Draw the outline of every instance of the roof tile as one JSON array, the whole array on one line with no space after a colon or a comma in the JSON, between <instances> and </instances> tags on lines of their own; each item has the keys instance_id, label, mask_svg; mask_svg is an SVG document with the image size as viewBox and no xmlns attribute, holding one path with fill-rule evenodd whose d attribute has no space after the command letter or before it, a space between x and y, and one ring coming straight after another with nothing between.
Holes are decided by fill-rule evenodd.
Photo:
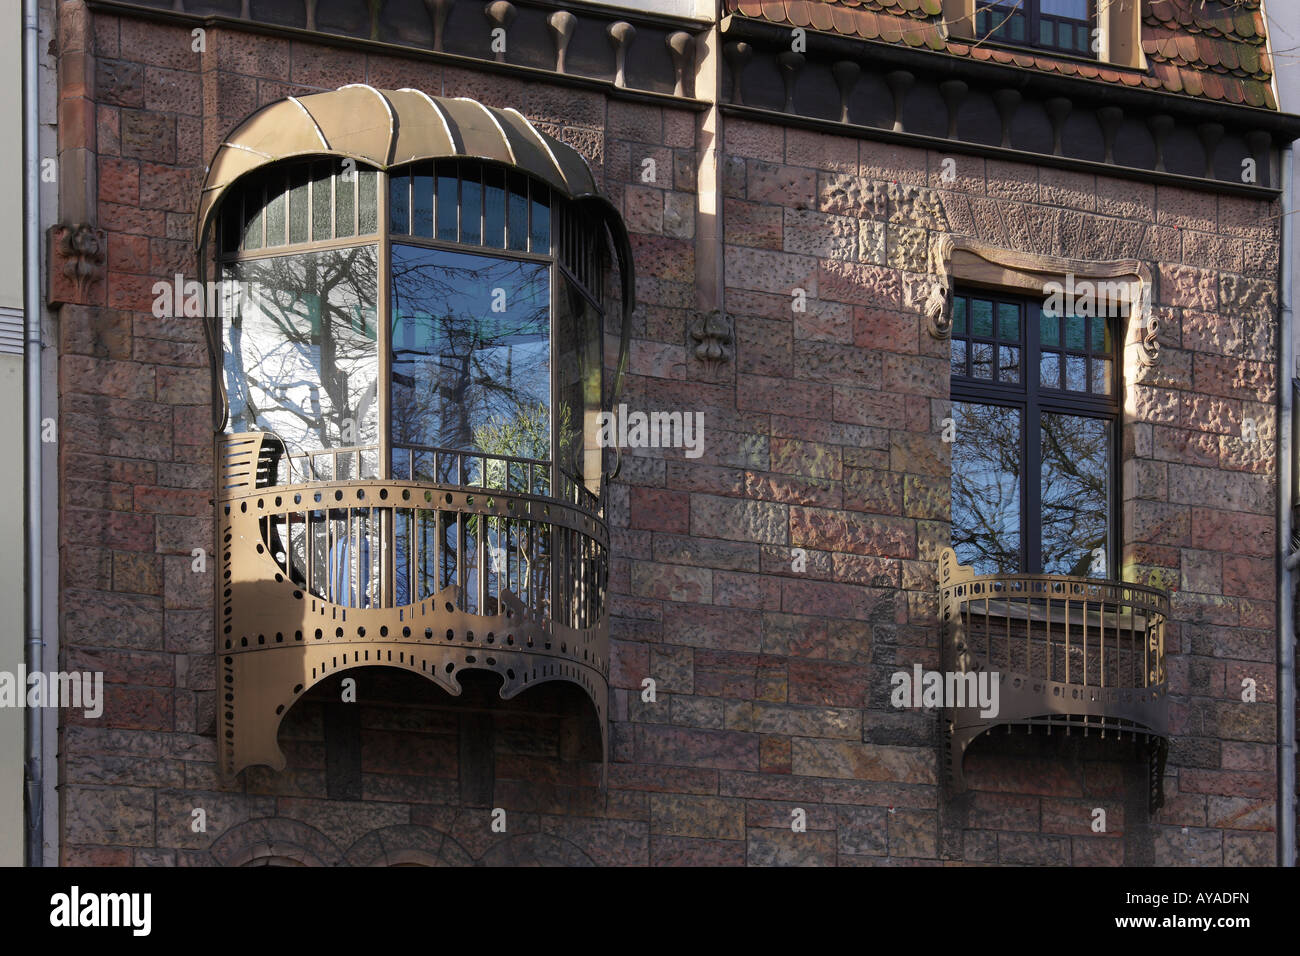
<instances>
[{"instance_id":1,"label":"roof tile","mask_svg":"<svg viewBox=\"0 0 1300 956\"><path fill-rule=\"evenodd\" d=\"M831 31L833 27L832 4L821 2L816 2L809 5L810 20L813 28L820 31Z\"/></svg>"}]
</instances>

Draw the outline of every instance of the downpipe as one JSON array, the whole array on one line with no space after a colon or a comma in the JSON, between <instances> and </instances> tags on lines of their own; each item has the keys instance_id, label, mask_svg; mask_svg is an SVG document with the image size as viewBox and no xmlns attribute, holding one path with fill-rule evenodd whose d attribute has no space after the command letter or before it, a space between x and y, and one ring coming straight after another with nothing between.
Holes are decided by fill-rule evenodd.
<instances>
[{"instance_id":1,"label":"downpipe","mask_svg":"<svg viewBox=\"0 0 1300 956\"><path fill-rule=\"evenodd\" d=\"M25 523L26 633L25 660L28 673L43 671L42 482L43 478L41 430L42 397L41 248L40 236L38 70L38 0L23 0L23 147L24 179L23 206L25 363ZM25 865L42 867L44 854L44 826L43 709L39 707L25 707Z\"/></svg>"}]
</instances>

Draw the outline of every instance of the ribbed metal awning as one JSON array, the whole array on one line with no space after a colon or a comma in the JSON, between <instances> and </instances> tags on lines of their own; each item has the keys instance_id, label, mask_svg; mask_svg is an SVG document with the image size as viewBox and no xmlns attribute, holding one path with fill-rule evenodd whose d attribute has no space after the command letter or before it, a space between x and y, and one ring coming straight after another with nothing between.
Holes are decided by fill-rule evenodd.
<instances>
[{"instance_id":1,"label":"ribbed metal awning","mask_svg":"<svg viewBox=\"0 0 1300 956\"><path fill-rule=\"evenodd\" d=\"M516 110L491 108L467 98L434 97L416 89L382 90L356 83L331 91L275 101L252 114L217 149L203 187L196 225L196 242L201 242L213 211L227 188L244 175L272 163L297 156L336 155L384 169L426 159L453 157L477 158L516 167L537 177L569 199L593 198L615 211L600 193L586 160L579 152L538 130Z\"/></svg>"}]
</instances>

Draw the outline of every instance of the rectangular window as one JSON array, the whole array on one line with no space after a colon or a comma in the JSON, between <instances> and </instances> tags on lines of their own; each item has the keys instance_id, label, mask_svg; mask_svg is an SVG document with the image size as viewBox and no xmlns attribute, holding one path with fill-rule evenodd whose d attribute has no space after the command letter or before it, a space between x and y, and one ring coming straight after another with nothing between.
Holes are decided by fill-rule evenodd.
<instances>
[{"instance_id":1,"label":"rectangular window","mask_svg":"<svg viewBox=\"0 0 1300 956\"><path fill-rule=\"evenodd\" d=\"M952 495L953 545L960 561L984 573L1046 573L1098 577L1113 576L1116 433L1118 411L1115 345L1107 316L1049 312L1037 301L973 291L954 295L951 355L953 412Z\"/></svg>"},{"instance_id":2,"label":"rectangular window","mask_svg":"<svg viewBox=\"0 0 1300 956\"><path fill-rule=\"evenodd\" d=\"M373 446L378 442L376 303L377 250L373 245L238 261L224 268L224 278L240 283L224 319L224 369L232 430L237 431L272 431L293 454L342 447Z\"/></svg>"},{"instance_id":3,"label":"rectangular window","mask_svg":"<svg viewBox=\"0 0 1300 956\"><path fill-rule=\"evenodd\" d=\"M411 447L478 451L490 454L549 461L551 457L550 291L549 268L544 264L400 244L392 248L392 363L391 430L395 473L417 480L447 480L419 472L431 456L417 453L410 464Z\"/></svg>"},{"instance_id":4,"label":"rectangular window","mask_svg":"<svg viewBox=\"0 0 1300 956\"><path fill-rule=\"evenodd\" d=\"M1091 0L979 0L976 4L976 38L984 39L1096 59L1097 53L1093 48L1093 32L1097 20L1095 3Z\"/></svg>"}]
</instances>

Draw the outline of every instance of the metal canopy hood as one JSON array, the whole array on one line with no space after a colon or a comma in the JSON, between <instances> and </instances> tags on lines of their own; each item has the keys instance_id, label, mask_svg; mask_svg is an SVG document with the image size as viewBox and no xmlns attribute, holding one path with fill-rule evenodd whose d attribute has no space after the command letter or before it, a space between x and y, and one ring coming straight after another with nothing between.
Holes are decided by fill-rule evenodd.
<instances>
[{"instance_id":1,"label":"metal canopy hood","mask_svg":"<svg viewBox=\"0 0 1300 956\"><path fill-rule=\"evenodd\" d=\"M467 98L434 97L416 89L382 90L356 83L331 91L280 100L261 108L239 125L217 150L204 183L196 225L196 243L201 243L212 215L226 189L243 176L269 164L289 158L327 155L344 156L383 169L428 159L458 157L481 159L520 168L543 181L570 200L593 199L612 214L615 208L601 195L586 159L573 148L539 131L517 110L491 108ZM613 226L617 215L606 216Z\"/></svg>"}]
</instances>

